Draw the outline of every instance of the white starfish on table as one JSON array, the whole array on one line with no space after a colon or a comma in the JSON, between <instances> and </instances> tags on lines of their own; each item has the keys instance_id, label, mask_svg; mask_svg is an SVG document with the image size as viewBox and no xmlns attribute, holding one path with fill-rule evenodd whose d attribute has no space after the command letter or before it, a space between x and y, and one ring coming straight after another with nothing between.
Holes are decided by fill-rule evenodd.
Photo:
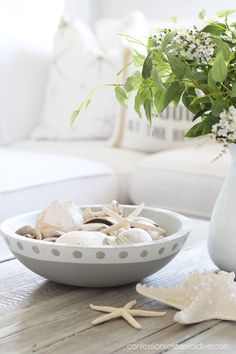
<instances>
[{"instance_id":1,"label":"white starfish on table","mask_svg":"<svg viewBox=\"0 0 236 354\"><path fill-rule=\"evenodd\" d=\"M174 317L174 321L185 324L197 323L208 320L215 319L221 320L236 321L236 284L234 281L235 274L221 271L217 274L210 272L198 273L200 272L192 273L184 283L174 288L149 288L137 283L136 288L137 292L149 298L154 299L179 310Z\"/></svg>"},{"instance_id":2,"label":"white starfish on table","mask_svg":"<svg viewBox=\"0 0 236 354\"><path fill-rule=\"evenodd\" d=\"M90 303L90 308L99 311L107 313L106 315L103 315L92 321L92 324L96 325L107 321L116 318L121 317L127 321L131 326L137 329L141 329L141 325L133 318L133 316L142 317L158 317L163 316L167 313L164 312L152 311L137 309L132 309L132 307L138 302L135 300L128 302L125 306L120 308L107 306L98 306L91 304Z\"/></svg>"}]
</instances>

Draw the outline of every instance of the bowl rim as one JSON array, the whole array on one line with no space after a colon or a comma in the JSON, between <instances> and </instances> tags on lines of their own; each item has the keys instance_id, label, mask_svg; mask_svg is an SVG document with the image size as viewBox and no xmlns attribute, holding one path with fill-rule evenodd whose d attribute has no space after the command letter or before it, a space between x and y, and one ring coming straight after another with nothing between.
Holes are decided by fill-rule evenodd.
<instances>
[{"instance_id":1,"label":"bowl rim","mask_svg":"<svg viewBox=\"0 0 236 354\"><path fill-rule=\"evenodd\" d=\"M128 248L138 248L157 245L160 244L175 240L180 238L189 234L192 228L192 224L189 218L177 212L165 209L146 206L144 206L143 210L156 211L164 214L173 216L181 222L181 226L179 230L175 233L161 239L154 241L150 243L145 242L141 243L126 245L111 246L107 245L99 246L81 246L69 245L57 243L56 244L49 241L43 240L32 239L24 237L20 238L21 241L31 244L38 245L49 245L60 248L74 248L107 250L111 249ZM28 213L19 214L13 217L8 218L0 224L0 234L6 237L7 236L18 241L20 236L10 229L9 225L20 217L26 217L34 216L40 213L42 210L35 210L37 211L26 212ZM86 205L81 205L80 207L81 209L88 208L98 208L106 206L108 204L90 204ZM128 208L132 209L138 205L120 204L121 207Z\"/></svg>"}]
</instances>

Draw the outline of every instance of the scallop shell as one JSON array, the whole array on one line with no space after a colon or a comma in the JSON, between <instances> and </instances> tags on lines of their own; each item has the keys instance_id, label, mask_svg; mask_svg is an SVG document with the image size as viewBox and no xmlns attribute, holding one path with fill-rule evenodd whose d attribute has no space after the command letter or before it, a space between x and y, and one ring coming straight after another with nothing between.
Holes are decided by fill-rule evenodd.
<instances>
[{"instance_id":1,"label":"scallop shell","mask_svg":"<svg viewBox=\"0 0 236 354\"><path fill-rule=\"evenodd\" d=\"M71 231L73 232L64 233L63 235L56 239L56 243L78 246L96 247L103 246L106 238L105 234L100 232L96 232L78 231Z\"/></svg>"},{"instance_id":2,"label":"scallop shell","mask_svg":"<svg viewBox=\"0 0 236 354\"><path fill-rule=\"evenodd\" d=\"M148 233L148 232L142 229L136 228L131 228L133 229L124 230L121 232L120 232L118 236L114 238L110 238L111 236L107 238L107 243L110 245L124 245L140 243L151 243L152 241L152 239Z\"/></svg>"},{"instance_id":3,"label":"scallop shell","mask_svg":"<svg viewBox=\"0 0 236 354\"><path fill-rule=\"evenodd\" d=\"M31 227L30 225L26 225L18 229L15 233L19 235L24 236L28 238L36 239L41 240L43 239L42 235L39 229Z\"/></svg>"},{"instance_id":4,"label":"scallop shell","mask_svg":"<svg viewBox=\"0 0 236 354\"><path fill-rule=\"evenodd\" d=\"M69 232L70 231L77 230L81 229L83 222L83 218L81 210L78 206L71 202L66 202L54 201L49 207L43 210L39 215L36 222L36 226L41 232L44 238L52 237L55 236L55 231Z\"/></svg>"}]
</instances>

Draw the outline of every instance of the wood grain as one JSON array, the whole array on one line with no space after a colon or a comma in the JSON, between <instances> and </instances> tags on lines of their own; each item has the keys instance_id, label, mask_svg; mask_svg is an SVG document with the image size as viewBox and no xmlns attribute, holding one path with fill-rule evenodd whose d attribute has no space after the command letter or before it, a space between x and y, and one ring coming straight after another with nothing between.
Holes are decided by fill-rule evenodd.
<instances>
[{"instance_id":1,"label":"wood grain","mask_svg":"<svg viewBox=\"0 0 236 354\"><path fill-rule=\"evenodd\" d=\"M164 318L142 318L138 320L143 327L142 330L138 331L130 327L122 320L117 320L94 327L90 322L100 314L89 308L89 304L120 306L133 299L138 299L137 307L152 310L161 309L165 307L154 301L147 299L136 293L134 284L122 287L101 289L91 289L71 287L54 283L46 280L28 270L16 260L11 260L0 263L0 352L21 354L36 352L44 354L49 353L76 353L89 354L95 353L102 354L115 352L120 353L126 353L129 345L162 343L162 344L187 343L198 338L205 333L212 335L209 331L220 326L219 321L213 321L186 327L178 324L173 321L175 310L170 308L166 308L167 314ZM168 265L164 269L152 276L145 279L143 283L156 286L173 286L183 281L190 272L199 269L207 269L215 271L216 267L212 264L207 253L205 241L208 223L205 221L193 220L194 230L183 251ZM147 353L158 353L163 351L155 348ZM226 324L230 327L235 328L233 324ZM226 326L221 329L227 332Z\"/></svg>"}]
</instances>

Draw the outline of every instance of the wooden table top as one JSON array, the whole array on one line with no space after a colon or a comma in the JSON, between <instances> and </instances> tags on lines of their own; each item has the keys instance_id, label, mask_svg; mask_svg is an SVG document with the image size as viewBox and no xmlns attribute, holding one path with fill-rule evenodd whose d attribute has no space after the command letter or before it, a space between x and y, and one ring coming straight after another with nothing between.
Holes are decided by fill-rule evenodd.
<instances>
[{"instance_id":1,"label":"wooden table top","mask_svg":"<svg viewBox=\"0 0 236 354\"><path fill-rule=\"evenodd\" d=\"M231 322L209 321L198 324L186 326L174 322L173 318L176 311L144 297L136 293L134 284L117 288L95 289L78 288L59 284L47 280L31 272L15 259L0 239L0 354L37 353L45 354L49 353L64 354L80 353L85 354L128 353L164 353L191 353L195 348L197 352L213 352L208 346L216 345L214 352L230 354L236 354L236 324ZM208 221L193 220L193 231L184 248L173 261L159 272L145 279L142 283L155 286L173 286L182 282L191 271L207 269L213 271L217 270L209 258L206 248L206 238L208 230ZM136 318L142 326L142 330L137 330L131 327L122 319L118 319L96 326L91 325L91 321L102 314L89 309L89 304L120 306L133 299L138 300L137 307L153 310L165 309L167 313L165 317L155 318Z\"/></svg>"}]
</instances>

